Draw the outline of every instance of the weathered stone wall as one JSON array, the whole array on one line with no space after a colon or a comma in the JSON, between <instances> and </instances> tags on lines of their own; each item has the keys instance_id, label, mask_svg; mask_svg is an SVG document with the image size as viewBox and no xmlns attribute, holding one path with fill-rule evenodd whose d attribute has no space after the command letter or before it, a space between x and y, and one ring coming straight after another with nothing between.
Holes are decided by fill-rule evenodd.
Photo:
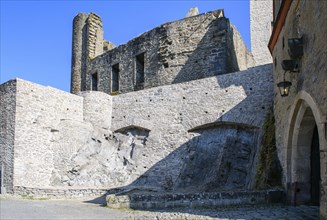
<instances>
[{"instance_id":1,"label":"weathered stone wall","mask_svg":"<svg viewBox=\"0 0 327 220\"><path fill-rule=\"evenodd\" d=\"M69 142L63 139L60 146L54 146L56 134L63 128L67 128L69 124L75 123L80 125L83 121L83 98L49 87L45 87L17 79L16 110L16 122L15 120L16 129L14 150L15 156L14 174L13 178L14 186L19 186L36 187L49 186L51 177L55 169L55 163L54 159L62 152L69 151L76 147L77 143ZM72 131L67 129L69 133L65 133L68 137ZM77 134L80 126L75 126ZM66 125L61 127L62 123Z\"/></svg>"},{"instance_id":2,"label":"weathered stone wall","mask_svg":"<svg viewBox=\"0 0 327 220\"><path fill-rule=\"evenodd\" d=\"M85 27L86 21L88 17L86 14L80 13L78 15L74 17L73 24L72 48L72 53L71 76L71 92L74 93L81 91L82 83L82 78L83 72L85 75L85 67L87 59L87 53L85 45L86 39L86 29Z\"/></svg>"},{"instance_id":3,"label":"weathered stone wall","mask_svg":"<svg viewBox=\"0 0 327 220\"><path fill-rule=\"evenodd\" d=\"M228 73L237 71L241 70L245 70L251 67L255 66L255 62L253 56L249 51L244 41L243 40L241 35L234 25L230 24L230 26L228 32L228 37L226 38L227 44L227 51L226 49L228 63L227 61L227 71Z\"/></svg>"},{"instance_id":4,"label":"weathered stone wall","mask_svg":"<svg viewBox=\"0 0 327 220\"><path fill-rule=\"evenodd\" d=\"M103 52L105 52L112 49L116 47L113 43L105 40L103 43Z\"/></svg>"},{"instance_id":5,"label":"weathered stone wall","mask_svg":"<svg viewBox=\"0 0 327 220\"><path fill-rule=\"evenodd\" d=\"M326 219L327 213L327 152L326 134L327 98L327 67L326 63L327 51L327 46L325 37L327 33L327 1L300 1L293 1L273 52L274 64L274 76L275 88L274 86L275 99L276 139L279 157L282 163L284 174L284 184L289 190L293 181L301 181L301 176L308 175L304 172L295 174L296 166L303 167L310 166L310 161L301 157L305 157L311 153L306 154L296 155L302 152L306 152L305 149L295 149L298 147L306 141L310 142L308 148L310 148L312 136L308 137L298 137L295 134L300 132L305 123L298 122L301 117L301 110L306 108L312 111L319 135L321 180L321 193L320 208ZM292 83L289 96L282 98L275 83L282 82L284 71L281 66L282 60L290 59L288 52L288 45L287 40L290 38L298 38L303 36L304 45L304 55L299 61L299 66L300 72L296 73L286 73L286 80L291 81ZM301 187L298 197L307 190ZM298 146L294 147L299 140ZM310 140L303 140L307 138Z\"/></svg>"},{"instance_id":6,"label":"weathered stone wall","mask_svg":"<svg viewBox=\"0 0 327 220\"><path fill-rule=\"evenodd\" d=\"M272 63L272 58L267 46L270 38L272 28L273 16L273 0L250 0L250 17L251 51L254 57L255 63L256 65L260 65L270 63Z\"/></svg>"},{"instance_id":7,"label":"weathered stone wall","mask_svg":"<svg viewBox=\"0 0 327 220\"><path fill-rule=\"evenodd\" d=\"M104 189L84 188L76 188L78 189L63 187L51 187L53 188L45 187L47 188L39 187L34 187L36 188L31 187L15 186L14 189L14 193L15 195L26 196L37 199L44 198L46 199L51 198L60 199L64 198L65 199L69 198L94 197L100 197L106 194L108 190Z\"/></svg>"},{"instance_id":8,"label":"weathered stone wall","mask_svg":"<svg viewBox=\"0 0 327 220\"><path fill-rule=\"evenodd\" d=\"M107 129L107 130L111 128L112 104L112 97L104 93L100 92L93 91L91 92L82 92L78 93L78 95L83 97L83 111L84 121L89 122L95 127L101 128L103 129Z\"/></svg>"},{"instance_id":9,"label":"weathered stone wall","mask_svg":"<svg viewBox=\"0 0 327 220\"><path fill-rule=\"evenodd\" d=\"M97 56L103 53L103 41L104 43L103 34L102 21L100 17L94 13L90 13L88 16L86 29L87 27L87 45L89 58L92 59Z\"/></svg>"},{"instance_id":10,"label":"weathered stone wall","mask_svg":"<svg viewBox=\"0 0 327 220\"><path fill-rule=\"evenodd\" d=\"M260 204L261 205L275 203L281 203L283 199L283 192L278 190L270 190L268 191L239 191L237 192L233 191L215 192L207 193L203 192L197 193L177 193L155 194L146 194L138 193L127 195L108 195L106 198L107 206L111 208L128 208L145 210L158 209L190 208L192 209L197 208L213 208L231 206L240 206Z\"/></svg>"},{"instance_id":11,"label":"weathered stone wall","mask_svg":"<svg viewBox=\"0 0 327 220\"><path fill-rule=\"evenodd\" d=\"M16 103L16 80L12 80L0 85L0 167L2 166L4 173L2 174L3 178L2 183L3 181L3 186L7 192L11 193L13 190L14 156L15 132L15 127L16 127L15 123Z\"/></svg>"},{"instance_id":12,"label":"weathered stone wall","mask_svg":"<svg viewBox=\"0 0 327 220\"><path fill-rule=\"evenodd\" d=\"M87 14L80 13L73 19L73 27L72 50L71 89L71 93L76 93L85 90L85 82L87 67L91 59L103 53L104 49L104 44L102 24L101 18L97 15L93 13Z\"/></svg>"},{"instance_id":13,"label":"weathered stone wall","mask_svg":"<svg viewBox=\"0 0 327 220\"><path fill-rule=\"evenodd\" d=\"M271 65L266 65L239 72L177 84L148 89L112 97L102 92L84 92L78 96L66 93L49 87L45 87L20 80L17 81L15 150L14 185L18 192L30 192L33 188L68 189L72 190L82 188L106 189L119 187L123 190L141 189L164 190L212 191L224 189L244 189L249 187L255 165L253 161L256 156L258 135L267 110L271 106L272 94L272 86ZM207 173L203 181L199 181L200 173ZM191 188L190 181L194 181L199 188ZM220 179L220 185L213 184L216 179ZM212 169L213 164L220 169ZM225 178L219 178L223 174Z\"/></svg>"},{"instance_id":14,"label":"weathered stone wall","mask_svg":"<svg viewBox=\"0 0 327 220\"><path fill-rule=\"evenodd\" d=\"M111 90L111 83L110 83L113 65L119 64L119 92L122 93L163 85L179 83L246 69L253 66L253 59L247 50L238 32L223 15L222 9L216 11L164 24L133 39L127 43L119 46L93 59L88 67L85 84L85 90L92 90L91 85L92 74L97 73L98 77L98 90L110 94ZM136 77L136 70L137 66L135 62L136 56L144 52L144 84L137 86Z\"/></svg>"},{"instance_id":15,"label":"weathered stone wall","mask_svg":"<svg viewBox=\"0 0 327 220\"><path fill-rule=\"evenodd\" d=\"M103 161L105 164L108 154L104 153L101 158L92 158L92 155L99 153L100 146L108 147L108 145L101 145L101 141L104 142L111 132L109 131L111 120L111 97L106 94L98 92L86 92L81 94L82 97L63 92L59 90L49 87L45 87L27 82L22 80L18 80L17 87L16 131L15 142L15 159L14 174L13 178L15 189L19 190L19 187L40 188L66 187L70 186L98 188L104 184L97 183L103 176L102 170L96 172L99 162ZM86 173L81 179L77 174L79 166L89 164L91 168L98 165L88 173L86 169L82 170Z\"/></svg>"},{"instance_id":16,"label":"weathered stone wall","mask_svg":"<svg viewBox=\"0 0 327 220\"><path fill-rule=\"evenodd\" d=\"M254 158L257 149L256 145L258 130L254 131L255 127L260 128L265 117L266 111L271 104L272 94L271 75L271 65L267 65L240 72L203 79L175 85L164 86L136 92L118 95L113 98L112 130L118 132L130 127L148 129L149 133L144 144L138 146L133 150L142 156L136 159L130 157L128 153L132 151L133 138L131 133L130 146L124 146L127 170L130 181L136 178L131 187L146 187L154 189L179 190L186 187L182 187L186 181L195 181L193 187L206 191L230 188L236 189L248 187L250 181ZM210 185L217 179L226 173L225 180L221 180L222 184ZM243 176L238 184L232 180L234 174ZM209 174L199 182L197 178L203 174ZM222 140L217 140L212 134L219 134ZM250 126L248 131L242 125ZM211 170L213 163L217 170ZM133 175L135 168L137 175ZM195 128L194 132L188 131ZM246 161L243 165L242 158ZM227 159L225 162L221 158ZM192 162L196 161L197 165ZM190 174L190 170L194 171Z\"/></svg>"},{"instance_id":17,"label":"weathered stone wall","mask_svg":"<svg viewBox=\"0 0 327 220\"><path fill-rule=\"evenodd\" d=\"M198 135L187 142L186 151L181 154L185 155L181 159L183 163L176 182L176 188L182 189L186 191L223 191L227 189L245 189L249 187L249 183L251 179L251 174L250 172L257 147L258 129L244 126L236 125L220 124L222 125L203 128L197 130Z\"/></svg>"}]
</instances>

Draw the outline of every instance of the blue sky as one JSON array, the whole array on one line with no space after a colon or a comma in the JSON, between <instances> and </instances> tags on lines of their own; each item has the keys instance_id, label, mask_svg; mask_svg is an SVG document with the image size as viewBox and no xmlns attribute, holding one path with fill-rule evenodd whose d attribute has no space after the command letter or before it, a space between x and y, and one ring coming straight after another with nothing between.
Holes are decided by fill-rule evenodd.
<instances>
[{"instance_id":1,"label":"blue sky","mask_svg":"<svg viewBox=\"0 0 327 220\"><path fill-rule=\"evenodd\" d=\"M72 36L72 21L75 15L81 12L87 13L94 12L102 17L105 39L110 41L117 45L122 44L148 30L167 22L183 18L191 7L197 6L201 13L223 8L226 16L237 27L248 47L250 46L249 7L249 0L240 0L192 1L188 0L152 1L139 1L135 0L125 1L66 0L52 1L27 1L1 0L1 29L0 80L0 84L16 77L47 86L51 86L66 91L70 91L71 46Z\"/></svg>"}]
</instances>

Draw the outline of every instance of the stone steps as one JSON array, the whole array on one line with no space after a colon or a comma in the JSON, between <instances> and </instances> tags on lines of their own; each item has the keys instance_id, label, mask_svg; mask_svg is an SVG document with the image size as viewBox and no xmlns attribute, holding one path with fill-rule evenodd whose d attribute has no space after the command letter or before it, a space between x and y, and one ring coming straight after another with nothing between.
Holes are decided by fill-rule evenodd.
<instances>
[{"instance_id":1,"label":"stone steps","mask_svg":"<svg viewBox=\"0 0 327 220\"><path fill-rule=\"evenodd\" d=\"M248 205L278 203L284 203L284 191L278 190L266 190L264 191L248 191L226 192L195 193L135 193L127 195L109 194L106 198L107 206L111 208L128 208L145 210L152 209L181 208L206 208L223 207L237 205Z\"/></svg>"}]
</instances>

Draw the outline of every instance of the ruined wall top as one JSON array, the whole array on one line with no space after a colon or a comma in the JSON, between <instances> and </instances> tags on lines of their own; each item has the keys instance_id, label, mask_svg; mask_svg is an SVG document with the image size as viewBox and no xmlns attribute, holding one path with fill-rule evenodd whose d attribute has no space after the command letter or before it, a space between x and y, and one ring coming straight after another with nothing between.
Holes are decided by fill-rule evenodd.
<instances>
[{"instance_id":1,"label":"ruined wall top","mask_svg":"<svg viewBox=\"0 0 327 220\"><path fill-rule=\"evenodd\" d=\"M194 7L190 9L186 15L185 18L195 16L199 14L199 11L197 7Z\"/></svg>"},{"instance_id":2,"label":"ruined wall top","mask_svg":"<svg viewBox=\"0 0 327 220\"><path fill-rule=\"evenodd\" d=\"M124 93L164 85L179 83L237 71L246 69L253 66L253 59L236 28L230 24L229 19L224 17L224 12L222 9L206 13L189 17L171 22L166 23L146 32L122 45L115 47L109 43L104 44L106 48L104 53L86 62L86 72L81 76L82 80L82 91L93 90L101 91L110 94ZM190 11L197 11L194 8Z\"/></svg>"},{"instance_id":3,"label":"ruined wall top","mask_svg":"<svg viewBox=\"0 0 327 220\"><path fill-rule=\"evenodd\" d=\"M72 75L72 93L81 91L94 90L102 91L108 94L113 94L129 92L162 85L178 83L246 69L255 65L260 65L273 62L267 46L271 31L272 9L271 1L260 1L254 0L250 3L251 35L251 43L252 53L249 52L239 33L224 15L224 10L220 10L199 14L197 7L191 8L184 19L166 23L146 32L122 45L116 47L110 42L103 39L102 22L100 17L92 12L88 15L83 14L82 22L76 24L74 20Z\"/></svg>"},{"instance_id":4,"label":"ruined wall top","mask_svg":"<svg viewBox=\"0 0 327 220\"><path fill-rule=\"evenodd\" d=\"M88 24L87 28L88 42L89 58L93 58L103 53L103 33L102 22L101 17L93 13L90 13L88 17Z\"/></svg>"},{"instance_id":5,"label":"ruined wall top","mask_svg":"<svg viewBox=\"0 0 327 220\"><path fill-rule=\"evenodd\" d=\"M72 58L71 81L71 92L74 93L84 90L85 78L87 66L89 60L103 53L104 49L104 44L102 22L101 18L97 15L93 13L88 14L80 13L73 19L73 31L72 54Z\"/></svg>"}]
</instances>

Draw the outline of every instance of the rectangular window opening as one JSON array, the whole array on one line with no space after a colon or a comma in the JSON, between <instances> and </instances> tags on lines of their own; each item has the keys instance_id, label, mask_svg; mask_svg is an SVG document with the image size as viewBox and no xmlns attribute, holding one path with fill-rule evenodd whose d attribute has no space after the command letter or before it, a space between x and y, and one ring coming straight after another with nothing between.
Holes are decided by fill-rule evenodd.
<instances>
[{"instance_id":1,"label":"rectangular window opening","mask_svg":"<svg viewBox=\"0 0 327 220\"><path fill-rule=\"evenodd\" d=\"M91 90L94 91L98 91L98 76L97 72L96 72L92 74L91 77Z\"/></svg>"},{"instance_id":2,"label":"rectangular window opening","mask_svg":"<svg viewBox=\"0 0 327 220\"><path fill-rule=\"evenodd\" d=\"M140 90L144 88L144 74L145 70L144 63L145 63L144 61L145 53L144 53L137 55L135 58L135 90Z\"/></svg>"},{"instance_id":3,"label":"rectangular window opening","mask_svg":"<svg viewBox=\"0 0 327 220\"><path fill-rule=\"evenodd\" d=\"M111 84L111 94L117 94L119 90L119 64L116 64L112 66Z\"/></svg>"}]
</instances>

